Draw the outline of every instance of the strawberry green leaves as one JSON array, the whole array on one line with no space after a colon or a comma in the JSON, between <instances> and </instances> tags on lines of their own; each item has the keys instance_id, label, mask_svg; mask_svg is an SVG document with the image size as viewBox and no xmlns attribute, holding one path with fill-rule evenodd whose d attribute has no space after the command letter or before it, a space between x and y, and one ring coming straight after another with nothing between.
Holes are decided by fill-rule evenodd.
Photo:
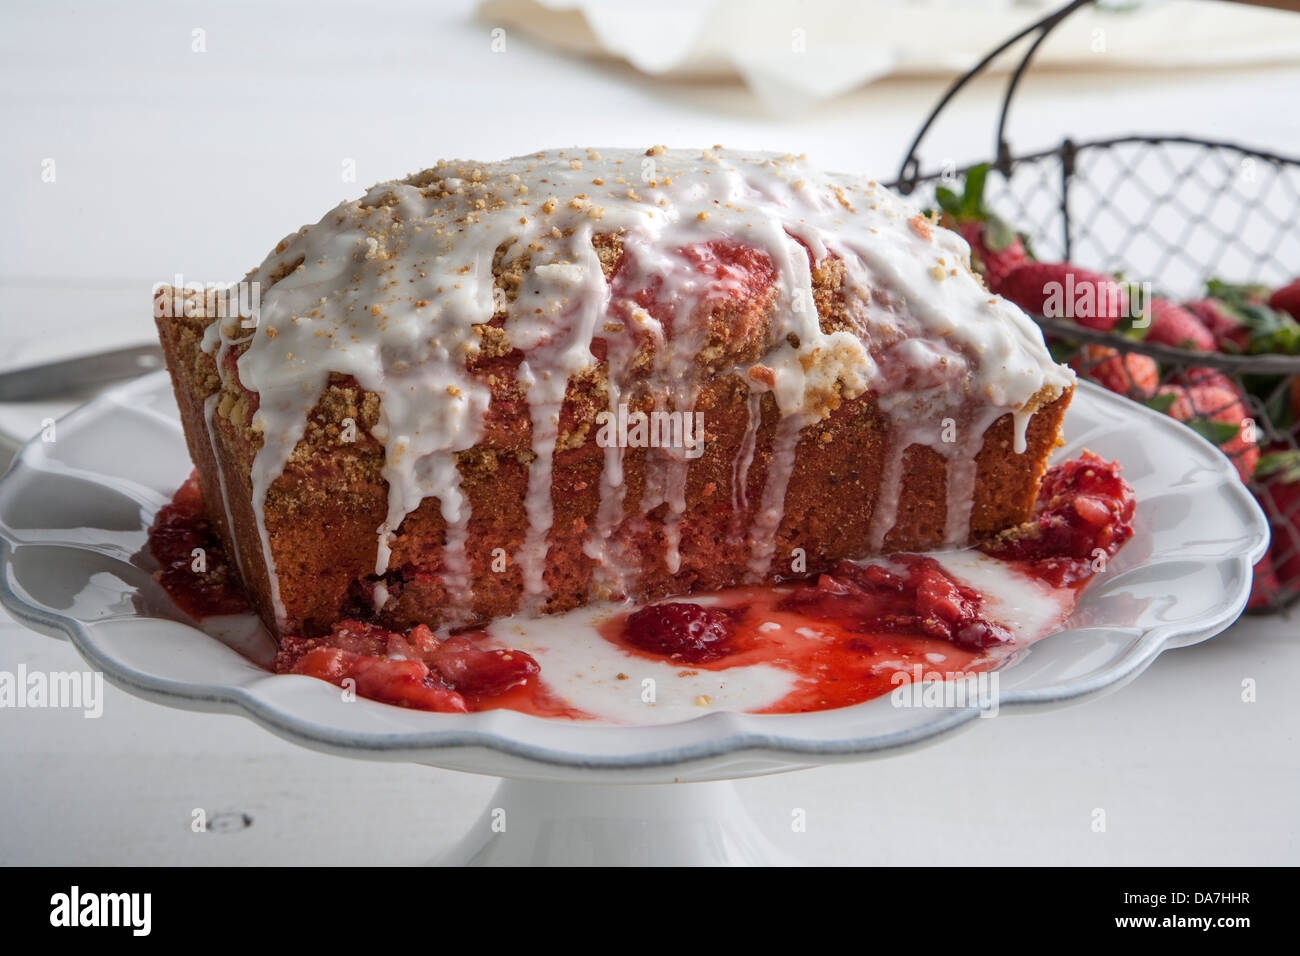
<instances>
[{"instance_id":1,"label":"strawberry green leaves","mask_svg":"<svg viewBox=\"0 0 1300 956\"><path fill-rule=\"evenodd\" d=\"M1272 479L1285 484L1291 484L1300 483L1300 451L1292 451L1269 452L1261 457L1256 468L1256 476L1265 479Z\"/></svg>"},{"instance_id":2,"label":"strawberry green leaves","mask_svg":"<svg viewBox=\"0 0 1300 956\"><path fill-rule=\"evenodd\" d=\"M1207 282L1207 294L1218 301L1223 311L1240 321L1246 333L1245 351L1249 354L1300 354L1300 323L1287 313L1269 306L1270 289L1265 286L1250 284L1233 284L1212 279Z\"/></svg>"},{"instance_id":3,"label":"strawberry green leaves","mask_svg":"<svg viewBox=\"0 0 1300 956\"><path fill-rule=\"evenodd\" d=\"M943 212L956 224L975 222L984 223L983 242L988 249L995 252L1007 249L1020 237L1012 227L988 209L984 197L985 186L991 166L986 163L972 167L967 171L961 195L943 186L936 188L936 199Z\"/></svg>"}]
</instances>

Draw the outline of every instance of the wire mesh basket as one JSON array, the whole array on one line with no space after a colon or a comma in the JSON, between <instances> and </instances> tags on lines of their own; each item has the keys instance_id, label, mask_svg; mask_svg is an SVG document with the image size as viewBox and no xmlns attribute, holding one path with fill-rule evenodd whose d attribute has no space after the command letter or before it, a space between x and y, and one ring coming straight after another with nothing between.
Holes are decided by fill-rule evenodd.
<instances>
[{"instance_id":1,"label":"wire mesh basket","mask_svg":"<svg viewBox=\"0 0 1300 956\"><path fill-rule=\"evenodd\" d=\"M1208 279L1228 282L1208 290L1235 298L1237 307L1273 314L1248 287L1280 287L1300 276L1300 160L1231 143L1181 136L1129 136L1083 143L1066 138L1057 147L1030 154L1014 156L1004 135L1013 95L1036 50L1056 25L1090 0L1074 0L1004 42L949 88L918 133L892 187L933 209L938 192L985 168L985 200L989 211L1021 233L1034 258L1148 284L1144 296L1179 303L1206 301ZM1186 422L1228 454L1269 518L1273 538L1269 554L1256 568L1251 611L1275 611L1300 599L1300 353L1300 337L1279 312L1286 331L1277 353L1248 354L1257 348L1198 350L1143 340L1143 322L1120 324L1110 331L1085 327L1068 319L1035 315L1054 354L1081 375ZM996 155L989 163L923 173L917 151L927 132L955 94L1007 49L1033 36L1006 88L997 130Z\"/></svg>"}]
</instances>

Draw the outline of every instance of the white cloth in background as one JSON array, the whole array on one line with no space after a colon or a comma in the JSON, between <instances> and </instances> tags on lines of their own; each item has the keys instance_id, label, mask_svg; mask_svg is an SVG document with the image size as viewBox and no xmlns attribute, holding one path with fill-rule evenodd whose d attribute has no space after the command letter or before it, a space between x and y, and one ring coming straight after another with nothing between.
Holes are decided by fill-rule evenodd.
<instances>
[{"instance_id":1,"label":"white cloth in background","mask_svg":"<svg viewBox=\"0 0 1300 956\"><path fill-rule=\"evenodd\" d=\"M654 0L485 0L478 9L483 22L521 33L576 55L622 61L648 75L674 79L744 81L775 113L806 106L891 75L963 72L1004 39L1061 4L1059 0ZM1300 14L1204 0L1141 0L1076 11L1056 29L1035 57L1036 65L1060 67L1145 68L1195 65L1220 66L1300 61ZM1005 69L1020 59L1014 50L995 66Z\"/></svg>"}]
</instances>

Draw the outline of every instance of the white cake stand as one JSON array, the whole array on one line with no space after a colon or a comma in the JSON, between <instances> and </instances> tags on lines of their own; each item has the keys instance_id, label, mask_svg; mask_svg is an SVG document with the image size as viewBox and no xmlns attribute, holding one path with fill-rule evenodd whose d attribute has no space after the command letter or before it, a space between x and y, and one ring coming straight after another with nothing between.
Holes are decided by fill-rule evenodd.
<instances>
[{"instance_id":1,"label":"white cake stand","mask_svg":"<svg viewBox=\"0 0 1300 956\"><path fill-rule=\"evenodd\" d=\"M783 862L742 808L729 779L901 753L980 724L976 707L899 708L883 698L840 710L802 715L756 715L722 712L655 726L602 726L536 718L506 710L460 715L429 714L362 700L343 704L335 687L310 678L272 675L253 661L266 658L269 638L250 620L228 620L217 637L197 628L175 609L151 577L152 561L140 556L153 515L191 469L167 378L160 372L115 388L57 422L53 442L32 440L0 483L0 602L18 619L37 631L69 639L89 664L117 686L157 703L191 710L243 714L283 738L313 749L355 758L408 761L505 778L478 822L441 862L459 864L718 864ZM1252 567L1267 547L1268 524L1225 457L1184 425L1081 382L1066 422L1066 456L1084 447L1120 462L1140 501L1134 538L1084 594L1066 629L1020 653L1000 671L999 715L1025 715L1107 693L1138 676L1162 650L1206 640L1236 620L1248 598Z\"/></svg>"}]
</instances>

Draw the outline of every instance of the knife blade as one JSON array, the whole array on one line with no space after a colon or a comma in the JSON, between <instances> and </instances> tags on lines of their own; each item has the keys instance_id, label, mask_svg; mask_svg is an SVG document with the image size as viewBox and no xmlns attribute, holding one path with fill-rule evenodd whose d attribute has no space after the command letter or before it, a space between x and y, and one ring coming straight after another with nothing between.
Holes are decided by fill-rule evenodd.
<instances>
[{"instance_id":1,"label":"knife blade","mask_svg":"<svg viewBox=\"0 0 1300 956\"><path fill-rule=\"evenodd\" d=\"M164 367L162 350L156 344L124 348L42 364L0 373L0 401L6 402L42 399L75 393L90 387L137 376Z\"/></svg>"}]
</instances>

